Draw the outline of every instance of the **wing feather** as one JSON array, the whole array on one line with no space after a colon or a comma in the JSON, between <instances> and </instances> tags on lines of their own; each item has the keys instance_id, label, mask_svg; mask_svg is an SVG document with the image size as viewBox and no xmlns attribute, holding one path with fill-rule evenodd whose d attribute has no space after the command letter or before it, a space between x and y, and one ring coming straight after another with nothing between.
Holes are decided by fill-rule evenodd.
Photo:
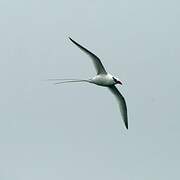
<instances>
[{"instance_id":1,"label":"wing feather","mask_svg":"<svg viewBox=\"0 0 180 180\"><path fill-rule=\"evenodd\" d=\"M128 121L127 108L126 103L124 98L121 94L116 87L117 86L112 85L114 86L110 86L109 88L112 93L113 93L117 100L119 105L121 114L126 127L128 130Z\"/></svg>"},{"instance_id":2,"label":"wing feather","mask_svg":"<svg viewBox=\"0 0 180 180\"><path fill-rule=\"evenodd\" d=\"M90 57L93 61L93 63L97 72L97 74L107 74L107 73L100 59L94 54L79 44L75 41L69 37L69 39L83 51L88 55L90 56Z\"/></svg>"}]
</instances>

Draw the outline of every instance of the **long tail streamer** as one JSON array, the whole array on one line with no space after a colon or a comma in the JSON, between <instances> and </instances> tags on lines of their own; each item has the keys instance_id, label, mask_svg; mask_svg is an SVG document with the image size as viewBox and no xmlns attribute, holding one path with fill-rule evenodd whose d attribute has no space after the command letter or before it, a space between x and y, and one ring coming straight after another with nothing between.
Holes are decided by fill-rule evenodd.
<instances>
[{"instance_id":1,"label":"long tail streamer","mask_svg":"<svg viewBox=\"0 0 180 180\"><path fill-rule=\"evenodd\" d=\"M80 82L90 82L88 80L80 79L48 79L48 81L58 81L60 82L56 82L53 84L58 84L67 83Z\"/></svg>"}]
</instances>

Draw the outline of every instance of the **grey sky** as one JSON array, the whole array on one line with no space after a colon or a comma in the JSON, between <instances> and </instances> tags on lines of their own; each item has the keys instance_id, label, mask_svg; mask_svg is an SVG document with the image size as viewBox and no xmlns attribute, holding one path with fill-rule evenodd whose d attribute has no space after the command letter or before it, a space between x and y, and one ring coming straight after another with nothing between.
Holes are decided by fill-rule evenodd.
<instances>
[{"instance_id":1,"label":"grey sky","mask_svg":"<svg viewBox=\"0 0 180 180\"><path fill-rule=\"evenodd\" d=\"M180 136L180 118L179 111L180 103L179 99L180 85L179 71L180 63L179 58L180 26L179 22L180 16L179 1L155 0L148 1L138 0L109 1L81 0L72 1L66 0L34 0L28 1L18 0L14 1L0 0L0 80L1 84L0 105L0 180L37 180L41 179L66 180L76 179L81 180L101 179L106 180L166 180L179 178L180 158L179 154L180 150L179 140ZM118 87L127 100L129 119L129 131L125 129L116 101L111 93L105 88L87 84L67 84L56 86L42 80L50 78L88 78L96 74L90 58L68 40L68 35L100 57L107 70L121 79L124 85Z\"/></svg>"}]
</instances>

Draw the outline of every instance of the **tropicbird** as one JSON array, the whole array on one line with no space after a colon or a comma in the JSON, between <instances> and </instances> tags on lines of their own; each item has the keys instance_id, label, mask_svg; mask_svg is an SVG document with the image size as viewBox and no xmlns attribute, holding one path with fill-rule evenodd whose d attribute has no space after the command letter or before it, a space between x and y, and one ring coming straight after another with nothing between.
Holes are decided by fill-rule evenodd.
<instances>
[{"instance_id":1,"label":"tropicbird","mask_svg":"<svg viewBox=\"0 0 180 180\"><path fill-rule=\"evenodd\" d=\"M50 80L61 81L54 84L68 83L73 82L86 82L95 84L101 86L107 87L114 95L118 102L121 114L126 127L128 130L128 121L127 108L125 100L121 93L120 93L115 85L118 84L122 85L122 83L120 80L109 73L107 72L101 61L97 56L81 45L69 37L70 40L84 52L91 58L96 70L97 74L95 77L86 80L84 79L48 79Z\"/></svg>"}]
</instances>

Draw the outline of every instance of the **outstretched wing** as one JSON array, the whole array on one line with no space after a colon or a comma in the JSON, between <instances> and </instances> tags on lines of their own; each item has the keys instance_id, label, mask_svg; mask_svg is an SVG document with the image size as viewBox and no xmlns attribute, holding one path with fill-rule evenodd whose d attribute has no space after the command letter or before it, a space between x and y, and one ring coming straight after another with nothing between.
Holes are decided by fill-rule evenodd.
<instances>
[{"instance_id":1,"label":"outstretched wing","mask_svg":"<svg viewBox=\"0 0 180 180\"><path fill-rule=\"evenodd\" d=\"M79 44L75 41L69 37L69 39L83 51L88 55L90 56L93 61L93 63L97 72L97 74L107 74L107 73L101 61L96 55L92 53L88 50Z\"/></svg>"},{"instance_id":2,"label":"outstretched wing","mask_svg":"<svg viewBox=\"0 0 180 180\"><path fill-rule=\"evenodd\" d=\"M127 129L128 129L128 123L127 108L126 103L124 98L121 94L116 87L117 86L112 85L114 86L110 86L108 87L110 90L115 96L118 101L118 102L120 109L123 120Z\"/></svg>"}]
</instances>

